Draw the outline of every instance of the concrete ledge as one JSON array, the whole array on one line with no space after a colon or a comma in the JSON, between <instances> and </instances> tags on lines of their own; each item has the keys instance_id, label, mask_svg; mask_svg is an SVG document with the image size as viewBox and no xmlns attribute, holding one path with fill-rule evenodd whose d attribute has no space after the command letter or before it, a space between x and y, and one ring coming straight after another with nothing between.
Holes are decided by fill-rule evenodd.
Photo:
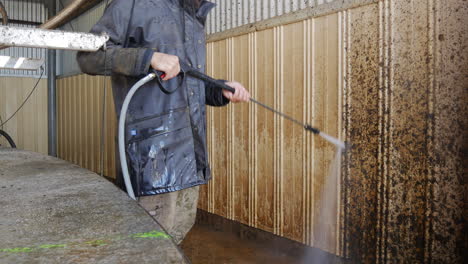
<instances>
[{"instance_id":1,"label":"concrete ledge","mask_svg":"<svg viewBox=\"0 0 468 264\"><path fill-rule=\"evenodd\" d=\"M0 215L0 263L155 263L186 263L185 258L171 238L139 205L111 183L91 172L62 160L36 153L10 149L0 148L0 207L2 211Z\"/></svg>"}]
</instances>

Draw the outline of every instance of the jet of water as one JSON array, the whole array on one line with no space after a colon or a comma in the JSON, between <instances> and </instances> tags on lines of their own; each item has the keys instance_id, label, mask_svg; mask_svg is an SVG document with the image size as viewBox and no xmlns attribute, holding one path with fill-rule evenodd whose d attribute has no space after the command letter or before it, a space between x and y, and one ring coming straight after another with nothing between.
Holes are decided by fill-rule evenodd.
<instances>
[{"instance_id":1,"label":"jet of water","mask_svg":"<svg viewBox=\"0 0 468 264\"><path fill-rule=\"evenodd\" d=\"M345 143L342 141L327 134L323 132L320 132L319 135L342 150L346 149L345 148Z\"/></svg>"}]
</instances>

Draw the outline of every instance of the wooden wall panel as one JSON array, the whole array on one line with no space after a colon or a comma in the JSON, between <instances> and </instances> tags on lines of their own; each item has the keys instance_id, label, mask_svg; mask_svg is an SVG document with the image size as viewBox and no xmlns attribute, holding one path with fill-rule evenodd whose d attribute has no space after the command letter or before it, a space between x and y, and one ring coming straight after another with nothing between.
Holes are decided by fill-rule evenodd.
<instances>
[{"instance_id":1,"label":"wooden wall panel","mask_svg":"<svg viewBox=\"0 0 468 264\"><path fill-rule=\"evenodd\" d=\"M312 60L312 119L312 123L326 133L338 138L342 137L339 128L341 124L339 88L339 80L344 77L339 75L339 44L338 39L339 33L338 14L334 14L314 19L312 27L313 36L312 45L313 49ZM312 244L316 247L324 249L330 252L338 251L337 247L338 243L336 238L339 231L338 220L339 210L338 206L339 202L339 182L335 183L332 175L329 175L331 163L333 161L336 149L333 145L319 137L313 137L311 143L313 155L312 164L313 186L312 184L313 216L312 230L313 232Z\"/></svg>"},{"instance_id":2,"label":"wooden wall panel","mask_svg":"<svg viewBox=\"0 0 468 264\"><path fill-rule=\"evenodd\" d=\"M389 263L400 262L423 263L461 263L467 244L465 237L466 210L463 192L467 186L463 180L466 156L467 99L466 56L466 30L468 7L461 0L439 1L403 1L378 0L370 2L353 0L353 8L343 7L340 12L322 10L322 15L291 24L277 25L284 20L272 21L270 29L266 24L257 24L211 38L208 50L227 46L227 57L217 56L208 63L227 66L229 73L244 66L249 69L248 80L243 79L248 74L228 75L233 78L240 78L255 98L299 119L307 121L333 136L346 139L350 147L343 157L341 178L329 180L328 169L334 150L323 138L310 135L284 120L251 104L248 109L250 118L248 124L242 106L230 106L225 117L211 120L212 131L225 134L210 138L212 147L229 143L230 148L218 149L213 158L213 171L217 178L225 177L229 180L221 186L216 181L210 184L212 198L206 207L212 212L245 223L247 217L236 214L249 212L250 225L347 257L357 263ZM225 211L213 210L210 204L221 192L227 202ZM250 161L243 169L233 157L240 155L237 145L249 147L242 151ZM210 115L221 117L218 109L211 108ZM227 157L228 164L216 162L217 157ZM249 125L248 134L238 127ZM249 192L245 191L246 176L249 183ZM250 43L245 47L246 36ZM219 186L228 192L218 191ZM239 170L246 174L239 177ZM248 193L249 197L238 198Z\"/></svg>"},{"instance_id":3,"label":"wooden wall panel","mask_svg":"<svg viewBox=\"0 0 468 264\"><path fill-rule=\"evenodd\" d=\"M333 201L326 205L328 214L322 213L325 196L324 187L335 148L321 138L306 133L304 129L254 104L233 104L225 108L210 108L208 114L213 135L209 139L211 146L211 163L215 180L210 183L212 199L203 207L214 213L276 234L339 254L340 221L339 192L338 183L326 190ZM330 15L235 37L208 44L209 73L218 78L228 77L244 84L255 98L300 120L308 121L335 137L341 137L341 93L338 86L343 74L340 70L339 15L335 13ZM316 232L324 228L324 221L330 232ZM207 189L202 189L201 197L208 196L203 193ZM224 64L228 74L223 74Z\"/></svg>"},{"instance_id":4,"label":"wooden wall panel","mask_svg":"<svg viewBox=\"0 0 468 264\"><path fill-rule=\"evenodd\" d=\"M280 234L298 241L302 241L305 233L305 227L302 221L304 216L303 207L304 199L303 199L306 174L304 168L305 158L304 153L305 143L305 132L302 126L293 125L290 121L277 117L276 121L279 140L277 161L278 167L277 174L280 196L280 203L278 209L278 213L280 217L280 224L279 226ZM301 22L279 27L277 31L279 44L278 56L280 56L279 66L274 74L278 77L277 96L277 108L281 111L300 120L305 120L304 113L305 84L304 75L305 68L304 55L305 47L304 22ZM263 108L257 111L265 111Z\"/></svg>"},{"instance_id":5,"label":"wooden wall panel","mask_svg":"<svg viewBox=\"0 0 468 264\"><path fill-rule=\"evenodd\" d=\"M58 156L63 159L71 162L88 169L97 173L101 173L101 136L104 90L104 77L89 76L83 74L59 79L57 83L58 114ZM113 103L110 79L106 79L107 83L106 104L105 116L104 141L103 172L105 176L115 178L115 144L116 126L117 122Z\"/></svg>"},{"instance_id":6,"label":"wooden wall panel","mask_svg":"<svg viewBox=\"0 0 468 264\"><path fill-rule=\"evenodd\" d=\"M250 118L249 104L232 104L231 124L236 124L235 126L229 125L227 129L231 129L231 148L232 178L231 186L233 186L232 203L236 206L232 206L233 212L232 218L244 224L251 224L251 207L250 200L252 196L248 194L253 186L250 181L252 175L249 170L250 158L252 152L250 149L250 142L253 132L250 128L249 122ZM231 47L232 56L230 80L235 80L242 83L249 83L249 74L251 70L251 66L249 62L249 35L245 35L231 40L232 49Z\"/></svg>"},{"instance_id":7,"label":"wooden wall panel","mask_svg":"<svg viewBox=\"0 0 468 264\"><path fill-rule=\"evenodd\" d=\"M41 79L36 89L29 99L19 112L1 129L5 130L14 140L18 148L46 154L48 153L47 114L47 79ZM37 78L4 77L0 77L0 114L3 122L13 114L24 101L38 80ZM0 136L0 144L4 146L9 146L6 140Z\"/></svg>"},{"instance_id":8,"label":"wooden wall panel","mask_svg":"<svg viewBox=\"0 0 468 264\"><path fill-rule=\"evenodd\" d=\"M276 224L275 212L276 204L276 195L274 181L274 170L275 156L273 149L275 140L274 131L274 121L275 117L273 113L269 111L260 111L259 106L251 105L254 117L257 125L254 130L255 134L255 164L254 168L256 177L255 203L254 218L254 226L270 232L274 232ZM274 29L268 29L254 34L256 41L254 56L256 61L254 76L252 82L257 89L250 89L251 94L256 98L262 98L263 102L269 105L274 105L275 100L274 83L275 85L274 70Z\"/></svg>"},{"instance_id":9,"label":"wooden wall panel","mask_svg":"<svg viewBox=\"0 0 468 264\"><path fill-rule=\"evenodd\" d=\"M232 208L232 200L228 200L232 197L232 185L228 184L232 178L230 172L229 166L232 165L230 151L231 147L229 138L225 135L230 135L230 110L231 106L223 108L217 108L211 115L211 124L218 124L212 127L210 140L212 145L211 151L212 161L212 168L218 168L212 172L212 181L209 183L217 188L211 188L210 203L212 203L211 212L220 215L226 216L231 214L228 208ZM229 63L226 59L230 57L228 51L229 42L226 40L219 42L212 46L213 49L212 53L213 57L212 62L212 71L213 77L220 79L228 79L229 70L228 67ZM220 60L219 58L225 58Z\"/></svg>"}]
</instances>

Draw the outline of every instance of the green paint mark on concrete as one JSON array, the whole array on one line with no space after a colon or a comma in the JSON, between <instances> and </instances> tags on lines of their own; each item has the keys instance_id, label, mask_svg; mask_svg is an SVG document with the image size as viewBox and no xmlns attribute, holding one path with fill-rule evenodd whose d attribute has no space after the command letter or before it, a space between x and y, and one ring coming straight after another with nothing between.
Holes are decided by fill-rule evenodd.
<instances>
[{"instance_id":1,"label":"green paint mark on concrete","mask_svg":"<svg viewBox=\"0 0 468 264\"><path fill-rule=\"evenodd\" d=\"M24 248L17 248L5 249L1 249L0 251L8 253L25 253L34 251L34 249L32 248L26 247L22 247Z\"/></svg>"},{"instance_id":2,"label":"green paint mark on concrete","mask_svg":"<svg viewBox=\"0 0 468 264\"><path fill-rule=\"evenodd\" d=\"M90 245L95 247L99 246L103 246L109 244L104 240L93 240L91 241L85 242L85 244Z\"/></svg>"},{"instance_id":3,"label":"green paint mark on concrete","mask_svg":"<svg viewBox=\"0 0 468 264\"><path fill-rule=\"evenodd\" d=\"M39 250L49 250L63 248L71 248L77 246L94 246L92 247L104 246L116 241L131 238L154 239L160 238L165 239L170 239L171 237L167 234L163 232L154 230L149 232L137 233L129 235L119 235L107 238L101 239L92 240L80 243L58 244L46 244L30 247L24 247L12 248L0 249L0 253L13 254L23 253L27 253Z\"/></svg>"},{"instance_id":4,"label":"green paint mark on concrete","mask_svg":"<svg viewBox=\"0 0 468 264\"><path fill-rule=\"evenodd\" d=\"M43 249L61 248L67 247L66 246L66 244L44 244L46 245L42 245L38 246L38 248Z\"/></svg>"},{"instance_id":5,"label":"green paint mark on concrete","mask_svg":"<svg viewBox=\"0 0 468 264\"><path fill-rule=\"evenodd\" d=\"M162 232L156 231L150 231L152 232L143 233L139 233L132 235L132 237L137 238L162 238L169 239L170 237L170 236Z\"/></svg>"}]
</instances>

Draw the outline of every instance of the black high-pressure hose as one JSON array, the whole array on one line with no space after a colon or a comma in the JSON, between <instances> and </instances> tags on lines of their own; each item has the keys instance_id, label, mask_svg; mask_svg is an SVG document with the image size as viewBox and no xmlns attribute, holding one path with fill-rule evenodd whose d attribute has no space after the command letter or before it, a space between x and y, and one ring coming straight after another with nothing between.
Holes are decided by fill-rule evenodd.
<instances>
[{"instance_id":1,"label":"black high-pressure hose","mask_svg":"<svg viewBox=\"0 0 468 264\"><path fill-rule=\"evenodd\" d=\"M4 136L7 140L11 146L12 148L16 148L16 145L12 138L4 131L2 130L0 130L0 135Z\"/></svg>"}]
</instances>

